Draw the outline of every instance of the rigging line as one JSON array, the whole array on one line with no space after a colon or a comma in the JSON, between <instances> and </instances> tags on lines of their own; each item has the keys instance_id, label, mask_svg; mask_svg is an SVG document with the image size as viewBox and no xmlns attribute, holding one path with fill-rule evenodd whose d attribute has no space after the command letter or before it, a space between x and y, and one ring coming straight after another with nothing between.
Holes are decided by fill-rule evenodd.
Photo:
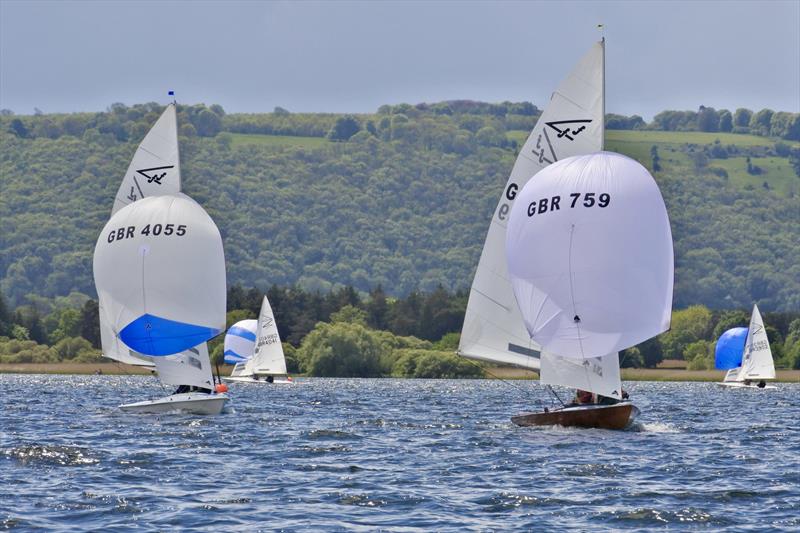
<instances>
[{"instance_id":1,"label":"rigging line","mask_svg":"<svg viewBox=\"0 0 800 533\"><path fill-rule=\"evenodd\" d=\"M466 361L480 369L485 373L498 380L504 383L512 386L525 393L528 397L533 398L533 395L531 391L520 386L510 381L500 377L494 374L476 362L472 360L465 357L461 358ZM543 403L540 399L539 403Z\"/></svg>"},{"instance_id":2,"label":"rigging line","mask_svg":"<svg viewBox=\"0 0 800 533\"><path fill-rule=\"evenodd\" d=\"M570 236L568 260L570 291L570 295L574 317L574 322L578 331L578 339L581 355L581 357L585 359L584 350L582 344L582 335L580 325L580 317L576 309L575 303L573 279L572 257L573 239L575 227L575 224L573 223L570 230Z\"/></svg>"},{"instance_id":3,"label":"rigging line","mask_svg":"<svg viewBox=\"0 0 800 533\"><path fill-rule=\"evenodd\" d=\"M566 407L566 405L557 394L550 384L549 386L549 383L546 388L552 393L562 406L562 407Z\"/></svg>"}]
</instances>

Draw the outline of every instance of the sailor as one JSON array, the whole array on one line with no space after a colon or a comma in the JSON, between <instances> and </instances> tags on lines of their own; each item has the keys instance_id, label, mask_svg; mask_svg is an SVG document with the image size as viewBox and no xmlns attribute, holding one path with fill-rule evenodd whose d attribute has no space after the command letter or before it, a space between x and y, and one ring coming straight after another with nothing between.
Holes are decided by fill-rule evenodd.
<instances>
[{"instance_id":1,"label":"sailor","mask_svg":"<svg viewBox=\"0 0 800 533\"><path fill-rule=\"evenodd\" d=\"M585 405L593 403L593 393L579 389L576 392L575 403L579 405Z\"/></svg>"},{"instance_id":2,"label":"sailor","mask_svg":"<svg viewBox=\"0 0 800 533\"><path fill-rule=\"evenodd\" d=\"M760 380L757 385L759 387L757 388L762 388L762 389L766 387L766 383L765 380Z\"/></svg>"}]
</instances>

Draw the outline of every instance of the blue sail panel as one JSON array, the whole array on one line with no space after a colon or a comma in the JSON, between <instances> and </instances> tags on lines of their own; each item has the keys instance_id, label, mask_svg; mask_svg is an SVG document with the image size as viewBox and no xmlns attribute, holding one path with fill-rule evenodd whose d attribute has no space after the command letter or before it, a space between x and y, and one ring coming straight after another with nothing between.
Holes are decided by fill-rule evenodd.
<instances>
[{"instance_id":1,"label":"blue sail panel","mask_svg":"<svg viewBox=\"0 0 800 533\"><path fill-rule=\"evenodd\" d=\"M226 350L224 353L224 362L227 364L236 364L240 362L243 362L247 360L247 358L240 355L232 350Z\"/></svg>"},{"instance_id":2,"label":"blue sail panel","mask_svg":"<svg viewBox=\"0 0 800 533\"><path fill-rule=\"evenodd\" d=\"M175 321L148 314L144 314L130 323L120 331L119 337L128 347L142 354L153 356L163 356L178 353L193 347L214 337L220 333L218 329Z\"/></svg>"},{"instance_id":3,"label":"blue sail panel","mask_svg":"<svg viewBox=\"0 0 800 533\"><path fill-rule=\"evenodd\" d=\"M744 327L739 327L730 329L723 333L718 340L716 344L715 355L715 368L721 370L728 370L741 366L748 328Z\"/></svg>"}]
</instances>

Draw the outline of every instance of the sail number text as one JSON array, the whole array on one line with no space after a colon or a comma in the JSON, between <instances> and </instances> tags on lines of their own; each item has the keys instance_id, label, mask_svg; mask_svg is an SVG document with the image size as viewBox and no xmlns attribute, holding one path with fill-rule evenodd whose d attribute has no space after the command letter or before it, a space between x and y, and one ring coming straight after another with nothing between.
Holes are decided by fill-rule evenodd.
<instances>
[{"instance_id":1,"label":"sail number text","mask_svg":"<svg viewBox=\"0 0 800 533\"><path fill-rule=\"evenodd\" d=\"M509 201L513 201L517 194L518 189L518 185L512 182L507 188L504 195ZM509 203L504 202L499 207L497 216L499 220L505 220L510 210L510 206Z\"/></svg>"},{"instance_id":2,"label":"sail number text","mask_svg":"<svg viewBox=\"0 0 800 533\"><path fill-rule=\"evenodd\" d=\"M150 236L158 236L163 235L167 236L174 235L180 237L185 235L187 230L187 226L182 224L181 225L169 224L148 224L139 231L139 235ZM137 230L135 226L129 226L116 229L110 231L107 238L108 243L134 237Z\"/></svg>"},{"instance_id":3,"label":"sail number text","mask_svg":"<svg viewBox=\"0 0 800 533\"><path fill-rule=\"evenodd\" d=\"M564 199L564 207L572 209L579 207L591 208L596 206L602 208L608 207L611 197L609 193L599 193L589 192L587 193L571 193L568 198ZM560 210L562 206L562 196L554 196L550 198L544 198L530 203L527 212L529 217L539 214Z\"/></svg>"}]
</instances>

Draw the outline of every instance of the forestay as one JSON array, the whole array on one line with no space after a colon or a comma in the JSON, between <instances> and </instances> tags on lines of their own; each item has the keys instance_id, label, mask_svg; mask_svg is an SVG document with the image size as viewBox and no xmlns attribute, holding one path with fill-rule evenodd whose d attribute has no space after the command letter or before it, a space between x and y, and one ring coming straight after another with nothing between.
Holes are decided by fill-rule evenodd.
<instances>
[{"instance_id":1,"label":"forestay","mask_svg":"<svg viewBox=\"0 0 800 533\"><path fill-rule=\"evenodd\" d=\"M493 216L472 285L460 340L458 354L469 358L516 365L535 369L539 367L539 346L530 339L517 306L507 272L505 252L506 229L509 215L519 191L535 174L553 162L573 155L595 152L602 149L604 124L603 110L604 92L604 42L595 44L557 89L520 152Z\"/></svg>"},{"instance_id":2,"label":"forestay","mask_svg":"<svg viewBox=\"0 0 800 533\"><path fill-rule=\"evenodd\" d=\"M229 328L224 339L224 361L228 364L235 364L246 361L252 357L255 350L255 343L258 326L258 320L252 319L248 319L239 321Z\"/></svg>"},{"instance_id":3,"label":"forestay","mask_svg":"<svg viewBox=\"0 0 800 533\"><path fill-rule=\"evenodd\" d=\"M187 385L213 390L214 384L207 344L203 343L179 354L153 358L159 378L163 383L176 386Z\"/></svg>"},{"instance_id":4,"label":"forestay","mask_svg":"<svg viewBox=\"0 0 800 533\"><path fill-rule=\"evenodd\" d=\"M542 351L541 360L540 381L545 384L562 386L580 389L611 398L621 399L621 386L619 360L618 354L614 353L601 357L580 360L572 358L567 358Z\"/></svg>"},{"instance_id":5,"label":"forestay","mask_svg":"<svg viewBox=\"0 0 800 533\"><path fill-rule=\"evenodd\" d=\"M265 295L260 311L256 336L256 343L253 357L246 364L244 375L256 374L283 375L287 374L285 359L277 327L269 301Z\"/></svg>"},{"instance_id":6,"label":"forestay","mask_svg":"<svg viewBox=\"0 0 800 533\"><path fill-rule=\"evenodd\" d=\"M217 227L202 207L181 193L175 195L159 196L142 199L118 211L105 226L96 245L94 259L95 282L107 324L129 348L142 354L156 356L175 354L197 345L220 333L224 329L226 292L224 259L221 238Z\"/></svg>"},{"instance_id":7,"label":"forestay","mask_svg":"<svg viewBox=\"0 0 800 533\"><path fill-rule=\"evenodd\" d=\"M741 368L736 377L736 381L767 379L772 379L776 377L773 359L768 339L761 315L756 305L754 305L749 326L747 340L745 344Z\"/></svg>"},{"instance_id":8,"label":"forestay","mask_svg":"<svg viewBox=\"0 0 800 533\"><path fill-rule=\"evenodd\" d=\"M508 265L515 295L530 336L549 352L566 357L585 359L620 351L667 330L670 323L673 282L673 248L668 216L660 191L649 172L633 159L609 151L560 160L543 170L523 188L511 212L506 245Z\"/></svg>"},{"instance_id":9,"label":"forestay","mask_svg":"<svg viewBox=\"0 0 800 533\"><path fill-rule=\"evenodd\" d=\"M112 211L112 215L127 205L143 198L160 195L171 195L181 192L179 149L178 146L176 106L170 103L139 145L116 195Z\"/></svg>"}]
</instances>

